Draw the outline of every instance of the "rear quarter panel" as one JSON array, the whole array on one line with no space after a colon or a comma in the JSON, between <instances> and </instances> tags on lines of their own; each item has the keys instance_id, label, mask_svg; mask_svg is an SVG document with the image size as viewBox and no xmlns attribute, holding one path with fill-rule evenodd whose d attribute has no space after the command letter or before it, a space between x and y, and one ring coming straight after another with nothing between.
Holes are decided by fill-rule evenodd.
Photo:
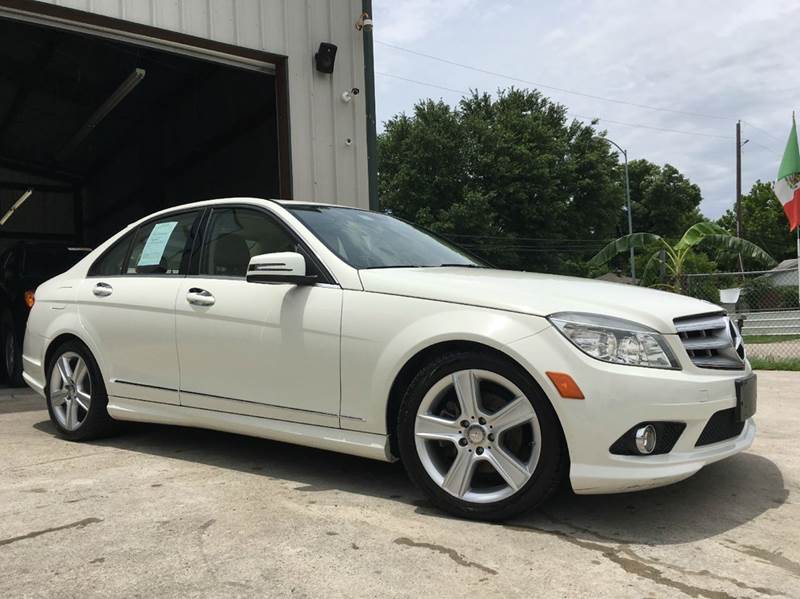
<instances>
[{"instance_id":1,"label":"rear quarter panel","mask_svg":"<svg viewBox=\"0 0 800 599\"><path fill-rule=\"evenodd\" d=\"M45 371L45 354L52 340L65 332L81 337L75 298L77 282L63 274L40 285L36 292L36 301L29 314L23 344L23 368L26 382L39 393L43 394Z\"/></svg>"}]
</instances>

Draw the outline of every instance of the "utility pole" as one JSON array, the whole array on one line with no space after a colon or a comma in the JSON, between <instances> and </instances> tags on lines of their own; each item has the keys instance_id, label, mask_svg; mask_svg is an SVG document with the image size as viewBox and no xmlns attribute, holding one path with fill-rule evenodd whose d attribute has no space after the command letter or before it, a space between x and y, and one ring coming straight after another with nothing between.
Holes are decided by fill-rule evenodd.
<instances>
[{"instance_id":1,"label":"utility pole","mask_svg":"<svg viewBox=\"0 0 800 599\"><path fill-rule=\"evenodd\" d=\"M741 183L741 161L742 147L750 140L741 141L741 121L737 121L736 126L736 200L735 204L736 220L736 235L741 238L743 234L741 205L742 192ZM742 253L739 253L739 258L740 272L744 272Z\"/></svg>"},{"instance_id":2,"label":"utility pole","mask_svg":"<svg viewBox=\"0 0 800 599\"><path fill-rule=\"evenodd\" d=\"M741 139L741 121L737 121L736 126L736 201L735 205L736 219L736 233L737 237L741 237L741 150L742 146Z\"/></svg>"}]
</instances>

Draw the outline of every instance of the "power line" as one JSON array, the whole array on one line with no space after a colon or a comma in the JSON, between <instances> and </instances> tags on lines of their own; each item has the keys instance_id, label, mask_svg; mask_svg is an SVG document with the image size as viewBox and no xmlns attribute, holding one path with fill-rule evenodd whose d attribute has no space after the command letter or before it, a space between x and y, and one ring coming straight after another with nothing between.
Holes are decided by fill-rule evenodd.
<instances>
[{"instance_id":1,"label":"power line","mask_svg":"<svg viewBox=\"0 0 800 599\"><path fill-rule=\"evenodd\" d=\"M439 85L420 81L385 72L375 71L375 74L381 76L396 79L421 85L466 95L470 93L468 90L463 90L451 88Z\"/></svg>"},{"instance_id":2,"label":"power line","mask_svg":"<svg viewBox=\"0 0 800 599\"><path fill-rule=\"evenodd\" d=\"M571 113L575 118L586 120L597 120L603 122L625 126L679 134L727 140L732 140L733 136L727 136L700 132L690 131L659 127L641 124L630 123L608 119L600 117L593 117Z\"/></svg>"},{"instance_id":3,"label":"power line","mask_svg":"<svg viewBox=\"0 0 800 599\"><path fill-rule=\"evenodd\" d=\"M644 104L602 96L545 84L461 63L377 40L373 40L377 44L397 50L461 68L538 87L597 100L645 109L682 115L721 120L732 120L731 117L686 111Z\"/></svg>"},{"instance_id":4,"label":"power line","mask_svg":"<svg viewBox=\"0 0 800 599\"><path fill-rule=\"evenodd\" d=\"M762 144L751 139L748 141L752 144L770 152L774 154L779 155L779 152L773 148L770 147Z\"/></svg>"},{"instance_id":5,"label":"power line","mask_svg":"<svg viewBox=\"0 0 800 599\"><path fill-rule=\"evenodd\" d=\"M771 139L780 143L783 143L783 141L769 133L763 129L746 120L742 119L742 122L755 129L759 131Z\"/></svg>"},{"instance_id":6,"label":"power line","mask_svg":"<svg viewBox=\"0 0 800 599\"><path fill-rule=\"evenodd\" d=\"M572 116L579 119L592 121L596 120L623 126L673 133L728 140L732 140L733 136L726 136L715 134L682 130L659 127L649 125L612 120L601 117L593 117L585 115L581 115L568 110ZM420 85L466 95L470 93L468 90L461 90L397 75L389 73L376 71L376 75L400 80Z\"/></svg>"}]
</instances>

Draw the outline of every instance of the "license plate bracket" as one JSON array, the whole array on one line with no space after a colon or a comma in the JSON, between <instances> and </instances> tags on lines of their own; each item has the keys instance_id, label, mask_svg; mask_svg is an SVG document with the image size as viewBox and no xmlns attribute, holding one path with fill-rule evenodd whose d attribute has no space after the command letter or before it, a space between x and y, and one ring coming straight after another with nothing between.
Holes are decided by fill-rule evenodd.
<instances>
[{"instance_id":1,"label":"license plate bracket","mask_svg":"<svg viewBox=\"0 0 800 599\"><path fill-rule=\"evenodd\" d=\"M749 376L735 381L736 395L737 401L735 414L737 421L741 422L745 421L756 413L757 399L757 377L754 373Z\"/></svg>"}]
</instances>

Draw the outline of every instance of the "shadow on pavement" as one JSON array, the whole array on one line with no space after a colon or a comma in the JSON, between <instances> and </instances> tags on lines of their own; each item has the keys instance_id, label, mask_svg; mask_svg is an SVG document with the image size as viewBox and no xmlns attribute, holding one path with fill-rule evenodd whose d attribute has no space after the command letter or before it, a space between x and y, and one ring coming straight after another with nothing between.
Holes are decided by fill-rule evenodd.
<instances>
[{"instance_id":1,"label":"shadow on pavement","mask_svg":"<svg viewBox=\"0 0 800 599\"><path fill-rule=\"evenodd\" d=\"M754 519L769 510L781 506L789 497L780 470L771 460L753 453L743 453L710 465L687 480L658 489L615 495L577 495L563 490L530 516L516 519L512 524L563 531L576 538L597 539L617 542L657 545L687 543L723 534Z\"/></svg>"},{"instance_id":2,"label":"shadow on pavement","mask_svg":"<svg viewBox=\"0 0 800 599\"><path fill-rule=\"evenodd\" d=\"M784 503L789 496L780 471L771 460L753 453L743 453L706 467L688 480L664 488L625 494L579 496L564 488L538 510L505 523L518 530L528 529L536 533L554 533L580 539L656 545L687 543L725 533ZM414 505L420 515L441 518L450 517L432 506L410 482L399 463L392 464L266 440L206 430L156 425L130 424L121 436L95 441L90 444L180 459L299 483L298 492L305 493L336 490L394 500ZM55 436L55 430L48 419L33 425L38 430Z\"/></svg>"}]
</instances>

